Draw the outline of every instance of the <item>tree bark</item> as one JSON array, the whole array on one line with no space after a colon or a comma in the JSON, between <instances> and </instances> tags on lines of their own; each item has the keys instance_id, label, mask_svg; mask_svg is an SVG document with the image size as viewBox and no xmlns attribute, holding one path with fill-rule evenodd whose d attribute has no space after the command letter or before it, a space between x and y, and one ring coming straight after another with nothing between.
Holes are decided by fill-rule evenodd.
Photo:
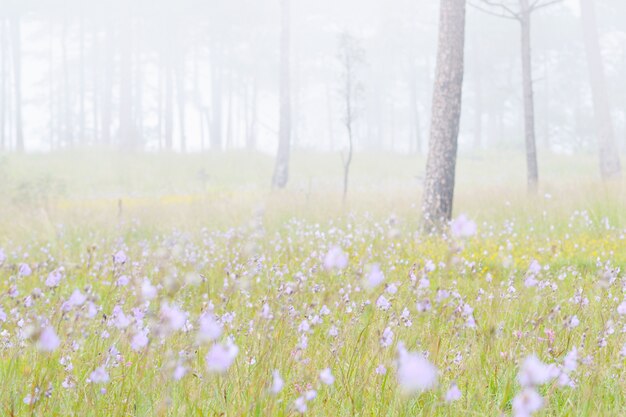
<instances>
[{"instance_id":1,"label":"tree bark","mask_svg":"<svg viewBox=\"0 0 626 417\"><path fill-rule=\"evenodd\" d=\"M281 26L280 49L280 111L279 134L279 141L272 184L276 188L283 188L286 186L288 179L291 132L290 73L290 39L289 4L290 0L281 0Z\"/></svg>"},{"instance_id":2,"label":"tree bark","mask_svg":"<svg viewBox=\"0 0 626 417\"><path fill-rule=\"evenodd\" d=\"M531 33L530 26L531 10L529 4L529 0L520 0L521 47L522 70L523 86L524 120L524 129L526 153L527 165L527 179L528 191L531 193L536 193L538 185L538 173L536 143L534 113L534 100L532 74L531 47Z\"/></svg>"},{"instance_id":3,"label":"tree bark","mask_svg":"<svg viewBox=\"0 0 626 417\"><path fill-rule=\"evenodd\" d=\"M443 224L451 219L452 212L459 127L460 123L464 66L465 16L466 4L465 0L441 0L440 7L438 47L432 106L431 128L423 198L423 224L425 231L429 232L439 229Z\"/></svg>"},{"instance_id":4,"label":"tree bark","mask_svg":"<svg viewBox=\"0 0 626 417\"><path fill-rule=\"evenodd\" d=\"M591 88L599 156L599 167L603 181L621 175L621 164L615 139L609 99L607 90L602 56L600 50L596 20L594 0L580 0L584 39Z\"/></svg>"}]
</instances>

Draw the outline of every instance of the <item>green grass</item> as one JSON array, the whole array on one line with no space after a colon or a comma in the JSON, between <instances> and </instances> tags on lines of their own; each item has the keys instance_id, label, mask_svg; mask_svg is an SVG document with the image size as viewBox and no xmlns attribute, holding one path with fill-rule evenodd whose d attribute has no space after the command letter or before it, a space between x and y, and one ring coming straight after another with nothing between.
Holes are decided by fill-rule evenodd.
<instances>
[{"instance_id":1,"label":"green grass","mask_svg":"<svg viewBox=\"0 0 626 417\"><path fill-rule=\"evenodd\" d=\"M608 290L599 284L606 267L626 269L624 183L599 184L593 157L549 157L542 161L544 183L538 197L525 194L522 159L516 155L473 155L460 158L456 210L478 221L478 235L461 242L419 234L421 158L389 155L357 155L347 204L343 206L337 181L341 166L339 155L296 155L289 189L272 192L267 185L272 167L270 158L253 154L128 156L84 153L6 157L1 161L0 246L10 258L0 267L0 305L8 317L0 326L0 414L47 416L294 416L293 402L308 386L318 391L306 414L320 416L510 416L512 399L520 390L516 377L522 359L534 352L546 363L558 363L576 345L582 362L573 374L575 388L558 388L554 382L539 388L546 401L540 416L614 416L626 414L626 381L623 377L624 318L616 313L623 296L623 273ZM207 372L204 358L210 346L195 344L195 329L161 338L153 333L160 327L159 308L165 301L189 312L189 321L196 329L198 316L212 302L216 316L236 313L224 328L241 350L233 366L223 376ZM409 349L427 353L440 372L437 389L415 396L403 396L394 374L397 342L403 341ZM120 330L110 325L112 309L118 304L130 316L132 307L144 310L151 341L146 350L137 353L129 347L136 325ZM385 285L370 291L362 284L369 264L380 263L388 283L398 284L397 294L384 293L393 306L386 312L374 306ZM61 339L61 347L52 353L38 352L32 340L19 338L49 321ZM331 245L340 245L350 257L348 269L337 272L323 270L321 261ZM64 313L60 305L78 288L100 309L94 318L87 318L87 306ZM332 311L308 336L308 348L298 351L299 323L318 314L324 304ZM537 279L547 284L528 288L523 283L532 259L547 267ZM158 297L146 305L139 290L144 277L161 286ZM109 384L86 383L91 371L108 361ZM65 269L62 284L54 290L44 285L49 272L61 266ZM286 383L276 397L269 392L272 370L278 369ZM442 399L453 380L463 392L461 400L448 404ZM467 328L459 307L466 303L473 307L477 328ZM427 259L437 264L427 288L418 288ZM336 380L332 387L319 384L318 373L329 366ZM378 342L386 326L394 331L393 345L384 349ZM180 361L190 372L178 382L171 378L174 366ZM111 255L123 248L132 262L114 266ZM32 276L18 277L16 265L26 261L33 269ZM31 406L22 400L39 386L41 398ZM416 303L429 298L431 311L418 313ZM131 277L127 287L112 285L122 274ZM273 320L260 316L265 302L272 308ZM564 323L576 314L581 324L570 330ZM407 327L400 316L407 307L413 325ZM107 353L112 344L121 352L118 360ZM64 369L60 358L69 357L74 369ZM437 303L439 289L454 294ZM387 367L386 376L374 373L379 363ZM74 388L64 388L61 383L70 375ZM327 334L332 325L339 329L336 339ZM588 304L576 301L577 293L588 300Z\"/></svg>"}]
</instances>

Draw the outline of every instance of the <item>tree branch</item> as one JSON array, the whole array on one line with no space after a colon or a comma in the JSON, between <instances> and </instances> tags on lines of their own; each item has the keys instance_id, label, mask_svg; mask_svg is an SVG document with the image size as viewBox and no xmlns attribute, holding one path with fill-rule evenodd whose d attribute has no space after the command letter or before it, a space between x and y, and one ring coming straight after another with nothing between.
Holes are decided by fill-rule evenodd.
<instances>
[{"instance_id":1,"label":"tree branch","mask_svg":"<svg viewBox=\"0 0 626 417\"><path fill-rule=\"evenodd\" d=\"M469 6L484 13L488 14L492 16L509 19L515 20L519 20L519 18L516 14L512 14L498 13L488 9L480 6L472 2L468 2Z\"/></svg>"},{"instance_id":2,"label":"tree branch","mask_svg":"<svg viewBox=\"0 0 626 417\"><path fill-rule=\"evenodd\" d=\"M479 0L483 3L491 7L496 7L501 9L509 15L514 18L519 20L520 16L520 13L515 11L508 6L502 2L500 2L492 0Z\"/></svg>"},{"instance_id":3,"label":"tree branch","mask_svg":"<svg viewBox=\"0 0 626 417\"><path fill-rule=\"evenodd\" d=\"M560 3L564 0L551 0L544 3L542 3L542 0L536 0L530 7L530 11L531 13L542 8L544 8L553 5L557 3Z\"/></svg>"}]
</instances>

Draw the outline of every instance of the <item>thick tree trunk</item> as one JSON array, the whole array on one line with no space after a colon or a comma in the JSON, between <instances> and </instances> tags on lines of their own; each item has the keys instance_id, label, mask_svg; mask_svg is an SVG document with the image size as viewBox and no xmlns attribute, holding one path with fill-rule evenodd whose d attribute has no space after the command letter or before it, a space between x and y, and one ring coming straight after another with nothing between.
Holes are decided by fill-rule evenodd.
<instances>
[{"instance_id":1,"label":"thick tree trunk","mask_svg":"<svg viewBox=\"0 0 626 417\"><path fill-rule=\"evenodd\" d=\"M538 182L538 173L536 143L535 133L534 110L534 100L532 74L530 17L531 11L529 4L529 0L520 0L521 45L524 115L524 129L526 153L527 165L527 174L528 192L533 193L537 192Z\"/></svg>"},{"instance_id":2,"label":"thick tree trunk","mask_svg":"<svg viewBox=\"0 0 626 417\"><path fill-rule=\"evenodd\" d=\"M425 231L434 231L451 218L454 192L458 134L460 122L464 65L465 16L466 0L441 0L437 59L432 106L431 128L423 198L423 217Z\"/></svg>"},{"instance_id":3,"label":"thick tree trunk","mask_svg":"<svg viewBox=\"0 0 626 417\"><path fill-rule=\"evenodd\" d=\"M290 60L289 47L290 49L289 4L290 0L281 0L281 15L280 64L280 108L279 141L272 184L275 188L283 188L287 185L289 167L291 122L290 83Z\"/></svg>"},{"instance_id":4,"label":"thick tree trunk","mask_svg":"<svg viewBox=\"0 0 626 417\"><path fill-rule=\"evenodd\" d=\"M600 51L594 4L593 0L580 0L584 36L584 40L591 87L599 155L599 164L601 175L604 180L619 176L621 172L620 158L615 140L613 126L602 58Z\"/></svg>"},{"instance_id":5,"label":"thick tree trunk","mask_svg":"<svg viewBox=\"0 0 626 417\"><path fill-rule=\"evenodd\" d=\"M17 15L13 15L11 21L11 31L13 62L14 88L15 109L14 107L15 147L16 152L24 152L25 148L23 133L22 108L22 90L21 45L21 36L20 17Z\"/></svg>"}]
</instances>

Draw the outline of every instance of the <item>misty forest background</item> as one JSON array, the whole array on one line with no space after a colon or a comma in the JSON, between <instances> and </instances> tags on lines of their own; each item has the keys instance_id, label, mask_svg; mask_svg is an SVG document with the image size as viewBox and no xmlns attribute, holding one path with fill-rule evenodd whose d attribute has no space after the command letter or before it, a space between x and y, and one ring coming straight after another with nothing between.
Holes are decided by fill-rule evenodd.
<instances>
[{"instance_id":1,"label":"misty forest background","mask_svg":"<svg viewBox=\"0 0 626 417\"><path fill-rule=\"evenodd\" d=\"M7 151L45 151L93 146L145 150L173 150L182 151L247 149L275 153L279 127L279 110L281 9L278 1L115 1L111 2L57 1L3 1L0 10L0 149ZM427 146L436 47L438 1L292 1L288 17L290 29L291 131L293 148L312 150L341 150L348 146L342 122L340 33L349 33L363 50L363 63L356 72L363 89L355 136L357 149L422 154ZM578 2L563 2L537 12L532 19L532 50L536 112L537 145L546 152L588 153L596 148L591 92ZM523 125L519 25L510 19L500 19L470 6L467 15L465 80L460 142L462 151L490 149L523 150ZM626 85L622 82L626 64L626 4L615 0L595 0L600 44L616 136L620 149L626 146Z\"/></svg>"},{"instance_id":2,"label":"misty forest background","mask_svg":"<svg viewBox=\"0 0 626 417\"><path fill-rule=\"evenodd\" d=\"M176 193L214 186L256 184L282 189L290 181L309 196L314 190L342 189L345 201L349 183L358 188L379 184L381 189L419 191L425 181L436 67L440 5L433 1L229 1L114 1L105 3L78 1L3 1L0 8L0 124L0 169L5 191L16 200L36 200L78 189L83 195L91 190L142 193L153 191ZM626 146L626 88L621 76L626 70L626 5L618 0L514 1L475 0L467 3L457 185L461 192L474 193L478 185L500 186L499 191L548 188L566 180L575 185L620 174L619 154Z\"/></svg>"}]
</instances>

